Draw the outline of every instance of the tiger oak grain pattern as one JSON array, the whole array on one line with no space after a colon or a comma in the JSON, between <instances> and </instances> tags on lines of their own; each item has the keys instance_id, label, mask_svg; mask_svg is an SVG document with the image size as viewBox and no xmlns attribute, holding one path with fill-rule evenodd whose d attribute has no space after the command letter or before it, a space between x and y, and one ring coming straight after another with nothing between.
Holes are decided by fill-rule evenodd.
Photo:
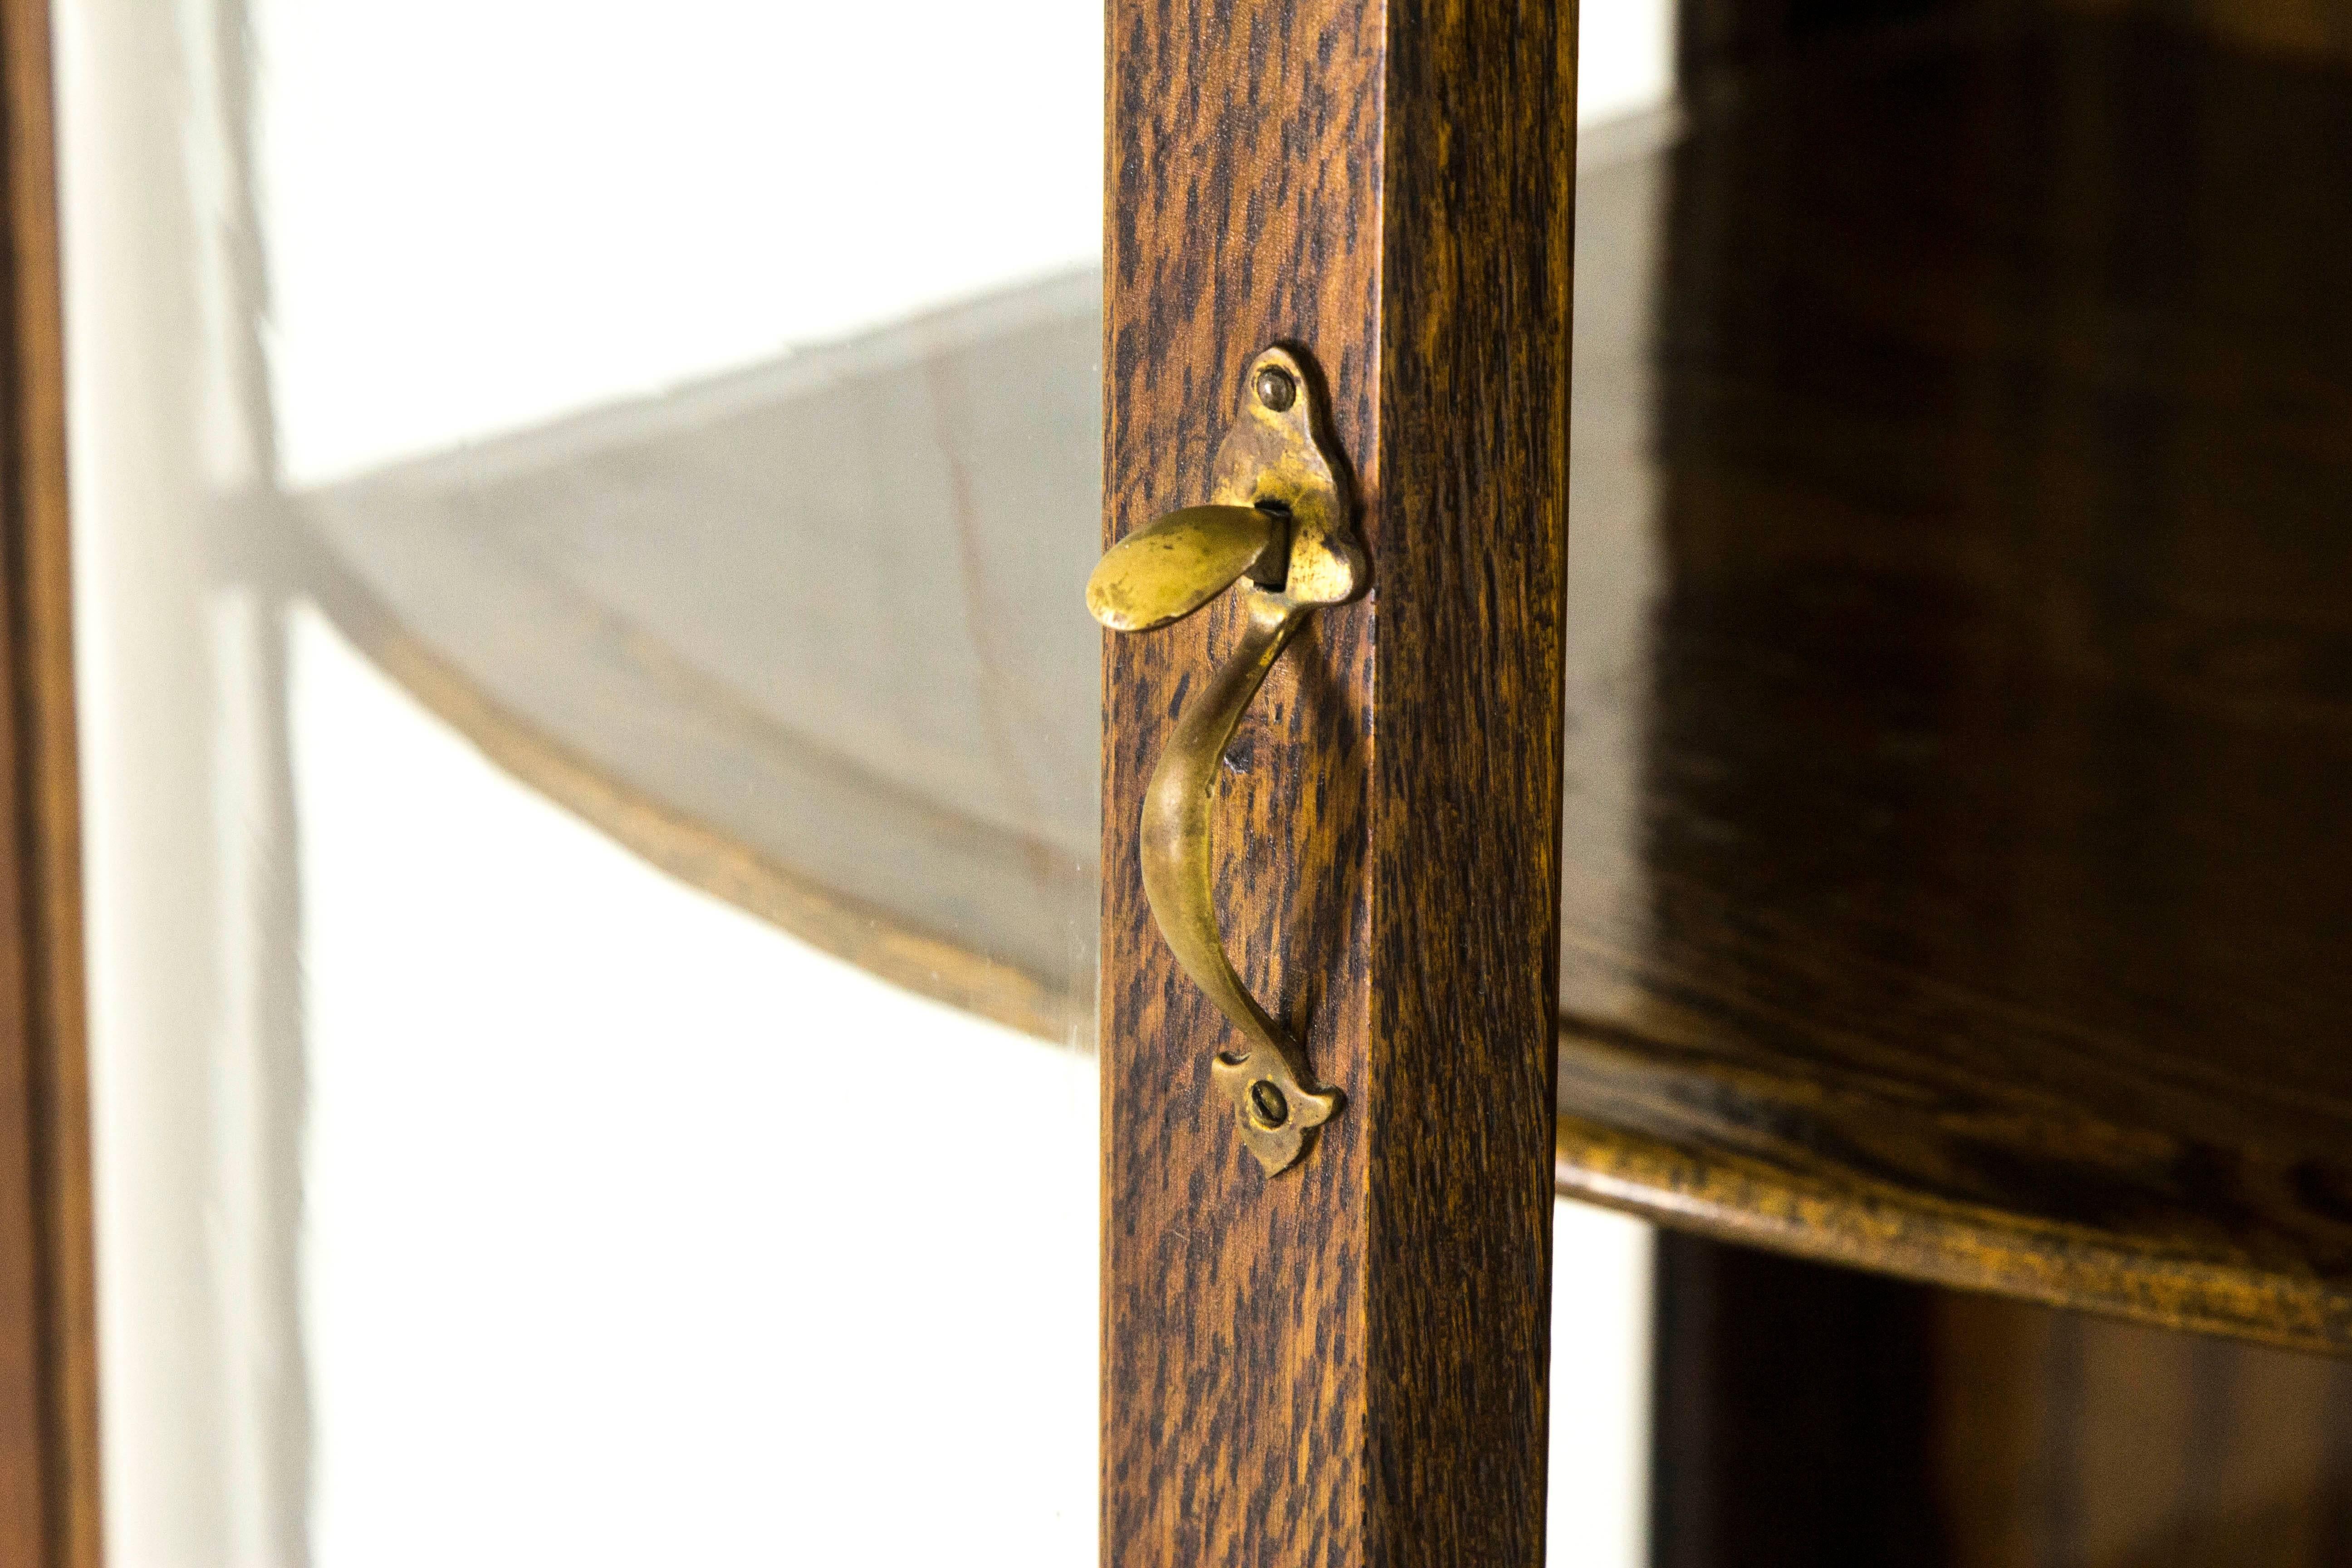
<instances>
[{"instance_id":1,"label":"tiger oak grain pattern","mask_svg":"<svg viewBox=\"0 0 2352 1568\"><path fill-rule=\"evenodd\" d=\"M1189 689L1234 641L1228 610L1105 646L1103 1028L1105 1089L1103 1559L1122 1565L1538 1563L1542 1550L1550 1058L1573 113L1571 7L1364 6L1343 0L1202 5L1122 0L1110 9L1105 542L1207 492L1209 459L1257 347L1290 342L1327 377L1337 445L1353 465L1374 584L1364 601L1320 615L1272 675L1232 746L1216 835L1230 850L1219 889L1229 943L1246 984L1302 1037L1316 1074L1349 1100L1303 1164L1271 1182L1243 1153L1223 1107L1202 1097L1209 1054L1232 1043L1223 1020L1179 973L1151 924L1135 868L1139 792Z\"/></svg>"},{"instance_id":2,"label":"tiger oak grain pattern","mask_svg":"<svg viewBox=\"0 0 2352 1568\"><path fill-rule=\"evenodd\" d=\"M1381 588L1376 617L1370 824L1372 1164L1370 1225L1370 1561L1388 1564L1541 1562L1549 1277L1550 1170L1528 1155L1551 1140L1558 956L1562 667L1573 242L1574 6L1391 3L1380 447L1386 484L1370 533Z\"/></svg>"},{"instance_id":3,"label":"tiger oak grain pattern","mask_svg":"<svg viewBox=\"0 0 2352 1568\"><path fill-rule=\"evenodd\" d=\"M0 734L0 1561L41 1568L95 1568L100 1560L96 1368L87 1084L82 998L80 891L63 403L64 388L48 12L45 0L0 3L0 95L5 95L5 303L0 325L0 381L7 397L0 431L0 684L9 698Z\"/></svg>"}]
</instances>

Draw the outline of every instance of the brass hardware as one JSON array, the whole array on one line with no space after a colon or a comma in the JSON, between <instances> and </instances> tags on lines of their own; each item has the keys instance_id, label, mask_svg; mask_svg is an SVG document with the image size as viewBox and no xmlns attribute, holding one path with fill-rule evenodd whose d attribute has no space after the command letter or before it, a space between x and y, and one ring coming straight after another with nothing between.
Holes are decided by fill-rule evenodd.
<instances>
[{"instance_id":1,"label":"brass hardware","mask_svg":"<svg viewBox=\"0 0 2352 1568\"><path fill-rule=\"evenodd\" d=\"M1125 632L1152 630L1200 609L1245 573L1257 581L1281 583L1287 552L1286 520L1255 506L1207 505L1171 512L1125 537L1098 564L1087 585L1089 612L1107 628Z\"/></svg>"},{"instance_id":2,"label":"brass hardware","mask_svg":"<svg viewBox=\"0 0 2352 1568\"><path fill-rule=\"evenodd\" d=\"M1255 356L1244 383L1251 392L1213 459L1212 504L1178 510L1130 533L1107 552L1088 581L1088 609L1110 630L1150 630L1192 614L1244 577L1241 644L1184 711L1145 789L1141 817L1141 870L1148 902L1179 963L1249 1043L1241 1056L1220 1053L1211 1062L1211 1081L1234 1102L1242 1139L1271 1175L1302 1157L1315 1131L1342 1109L1339 1091L1311 1089L1301 1049L1245 989L1226 953L1213 899L1213 793L1225 748L1265 676L1314 609L1353 598L1367 579L1364 560L1348 528L1348 500L1341 479L1318 439L1319 400L1293 354L1274 347Z\"/></svg>"}]
</instances>

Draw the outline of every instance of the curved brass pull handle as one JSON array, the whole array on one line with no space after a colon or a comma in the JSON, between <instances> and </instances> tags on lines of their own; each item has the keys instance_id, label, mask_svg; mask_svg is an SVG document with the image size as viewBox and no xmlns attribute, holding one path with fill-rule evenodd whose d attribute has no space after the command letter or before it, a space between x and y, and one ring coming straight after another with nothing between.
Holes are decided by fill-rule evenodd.
<instances>
[{"instance_id":1,"label":"curved brass pull handle","mask_svg":"<svg viewBox=\"0 0 2352 1568\"><path fill-rule=\"evenodd\" d=\"M1243 1141L1271 1174L1300 1159L1314 1131L1342 1108L1337 1090L1312 1089L1302 1051L1244 986L1226 952L1213 898L1213 800L1223 752L1266 674L1314 608L1352 598L1365 581L1363 557L1347 530L1348 508L1338 472L1318 443L1310 384L1290 353L1269 348L1252 363L1244 409L1218 448L1212 504L1171 513L1125 537L1107 553L1088 582L1088 607L1104 626L1118 631L1146 631L1190 615L1245 577L1241 644L1184 711L1146 787L1141 815L1141 870L1148 903L1179 963L1248 1041L1242 1055L1219 1054L1211 1064L1212 1082L1234 1100Z\"/></svg>"}]
</instances>

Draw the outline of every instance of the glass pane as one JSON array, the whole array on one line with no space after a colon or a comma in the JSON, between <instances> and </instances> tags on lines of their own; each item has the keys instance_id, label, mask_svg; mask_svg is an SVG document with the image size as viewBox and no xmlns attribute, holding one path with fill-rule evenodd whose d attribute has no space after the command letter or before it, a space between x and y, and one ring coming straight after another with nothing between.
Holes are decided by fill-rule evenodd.
<instances>
[{"instance_id":1,"label":"glass pane","mask_svg":"<svg viewBox=\"0 0 2352 1568\"><path fill-rule=\"evenodd\" d=\"M84 0L58 9L89 847L110 1549L129 1564L1088 1562L1095 1553L1098 644L1080 592L1099 544L1100 0L854 7L429 0L399 8L284 0ZM1580 1525L1555 1534L1555 1562L1629 1565L1641 1552L1647 1233L1588 1210L1563 1210L1556 1489ZM1639 117L1666 91L1664 5L1645 3L1587 38L1587 109ZM1646 288L1645 205L1624 208L1632 295Z\"/></svg>"},{"instance_id":2,"label":"glass pane","mask_svg":"<svg viewBox=\"0 0 2352 1568\"><path fill-rule=\"evenodd\" d=\"M485 0L389 9L291 0L189 0L168 28L131 3L59 13L85 630L113 1550L131 1563L1087 1562L1095 1536L1097 634L1079 606L1097 534L1101 19L1096 0L988 7L628 6Z\"/></svg>"}]
</instances>

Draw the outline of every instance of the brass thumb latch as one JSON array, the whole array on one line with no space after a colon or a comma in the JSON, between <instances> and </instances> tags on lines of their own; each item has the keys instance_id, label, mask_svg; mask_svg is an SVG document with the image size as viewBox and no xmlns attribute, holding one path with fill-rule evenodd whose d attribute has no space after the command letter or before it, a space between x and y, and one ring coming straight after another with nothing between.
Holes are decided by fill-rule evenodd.
<instances>
[{"instance_id":1,"label":"brass thumb latch","mask_svg":"<svg viewBox=\"0 0 2352 1568\"><path fill-rule=\"evenodd\" d=\"M1214 456L1212 504L1181 509L1127 535L1106 553L1087 583L1087 606L1100 624L1116 632L1147 632L1192 615L1241 579L1244 626L1239 646L1185 710L1145 789L1141 815L1141 873L1149 905L1178 963L1242 1034L1249 1047L1240 1056L1219 1053L1211 1062L1212 1083L1234 1101L1243 1140L1271 1175L1298 1161L1314 1131L1342 1108L1338 1091L1312 1089L1300 1047L1244 988L1227 955L1213 899L1213 796L1224 750L1269 669L1313 610L1355 597L1367 579L1363 555L1349 531L1349 498L1317 435L1321 409L1297 357L1270 347L1251 363L1244 408Z\"/></svg>"}]
</instances>

